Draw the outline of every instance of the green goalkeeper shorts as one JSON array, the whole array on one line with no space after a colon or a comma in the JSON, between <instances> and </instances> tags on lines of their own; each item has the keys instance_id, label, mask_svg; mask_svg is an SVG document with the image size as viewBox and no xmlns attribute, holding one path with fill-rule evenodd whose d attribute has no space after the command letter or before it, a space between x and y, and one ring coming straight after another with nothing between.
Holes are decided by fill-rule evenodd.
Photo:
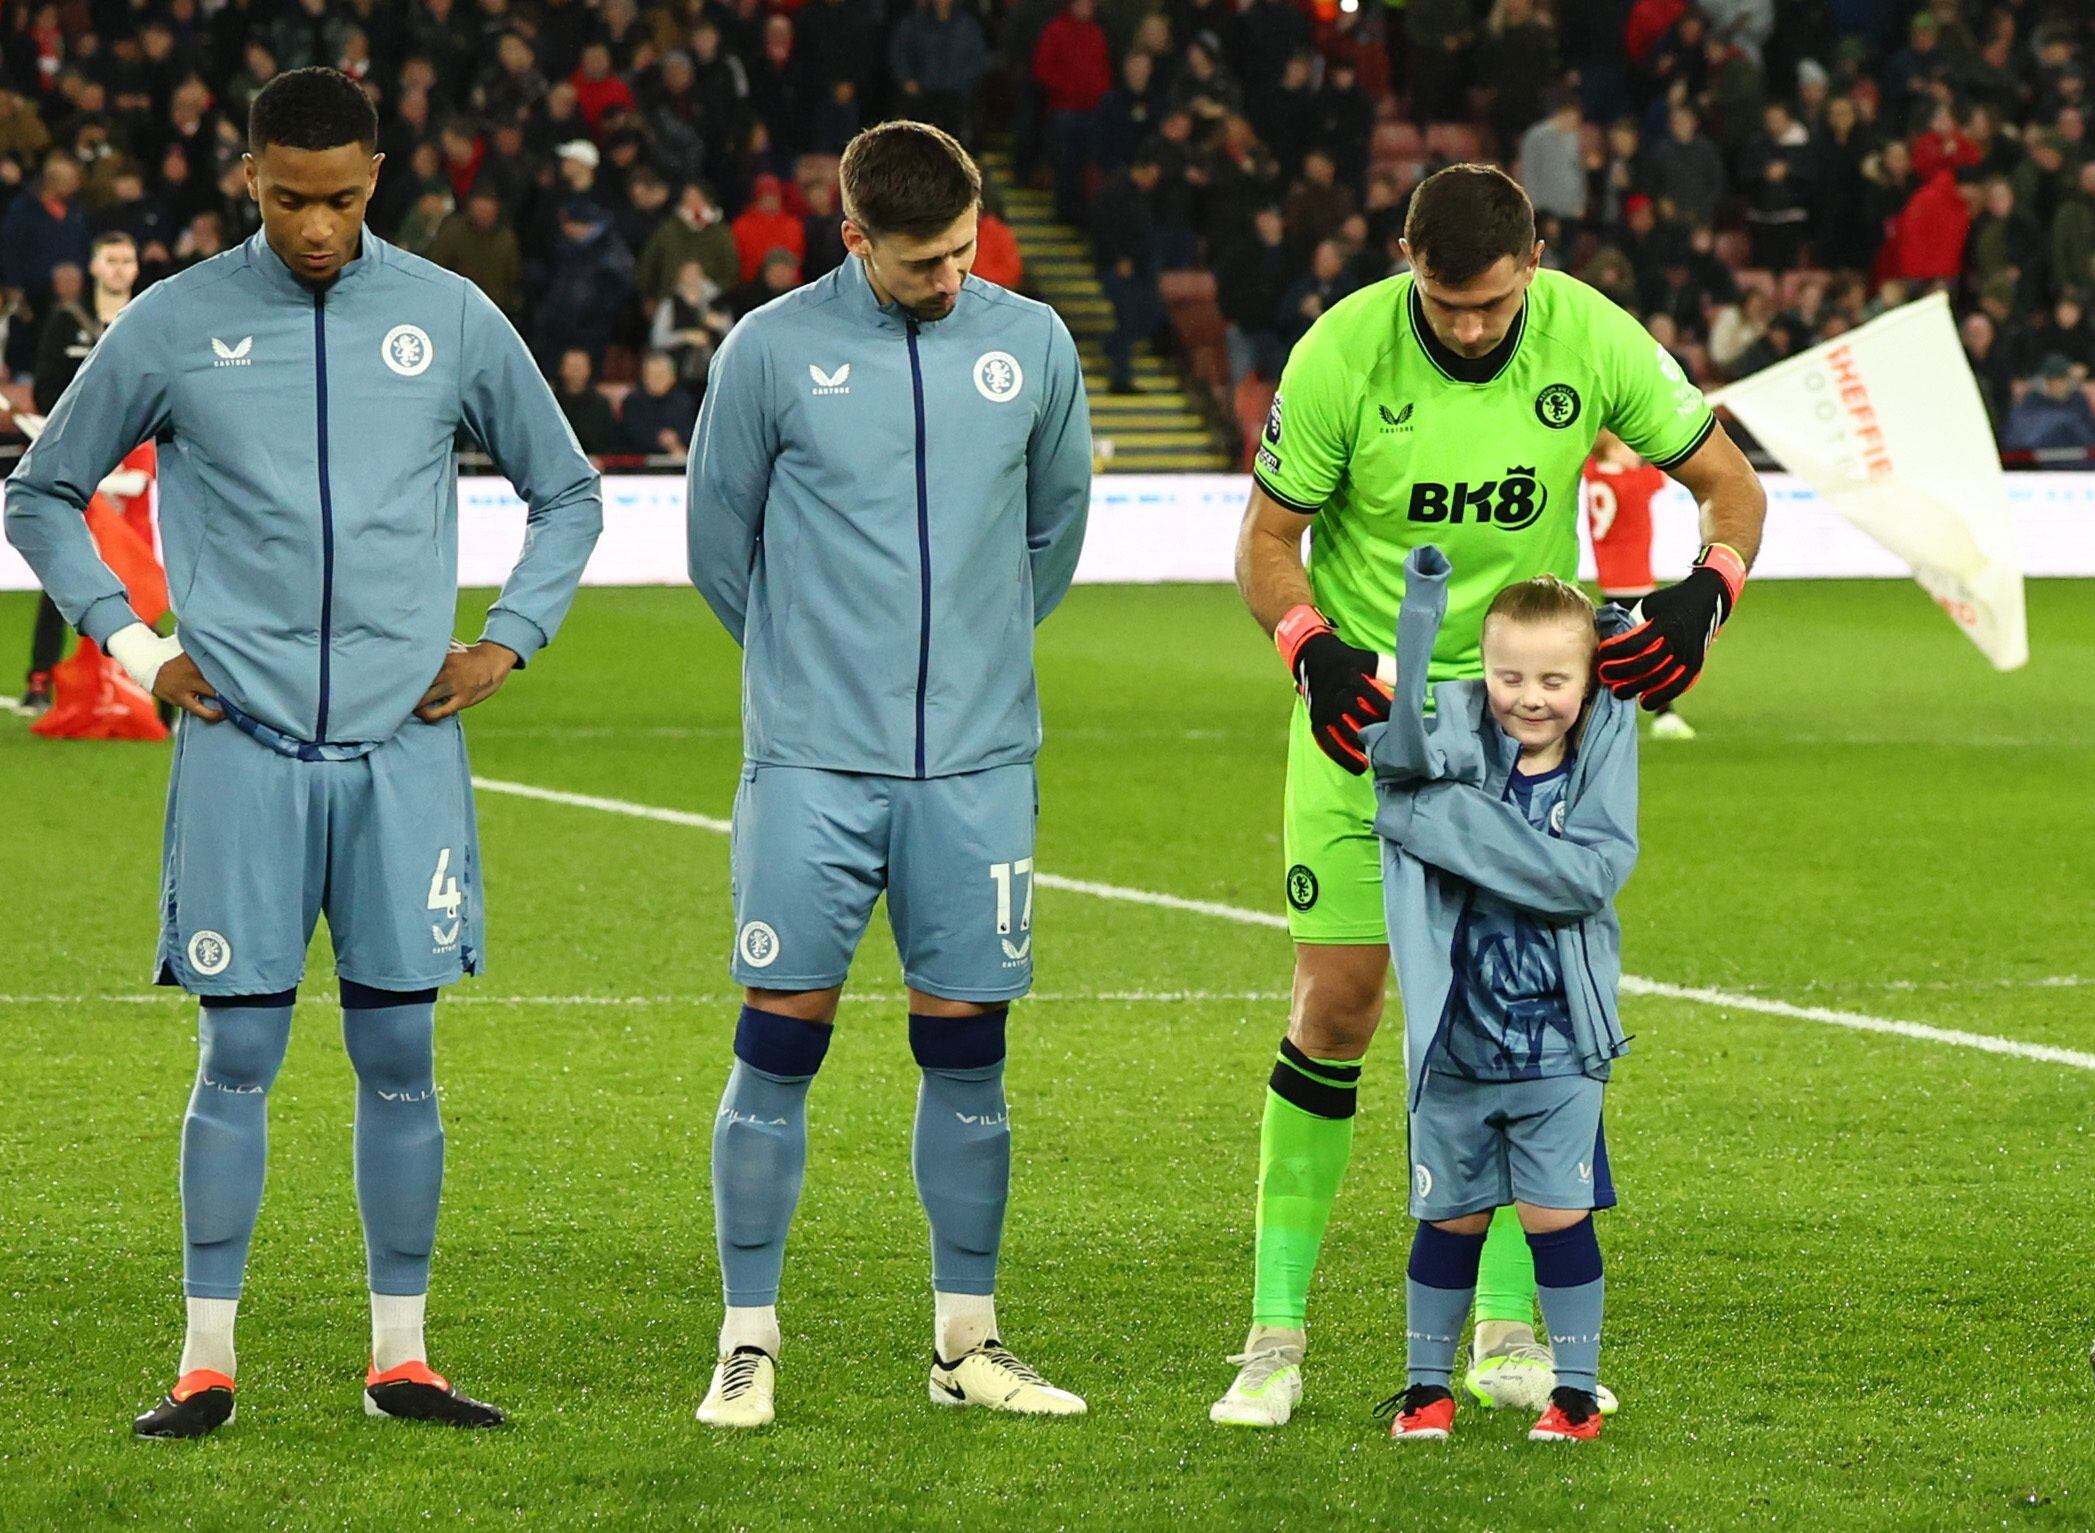
<instances>
[{"instance_id":1,"label":"green goalkeeper shorts","mask_svg":"<svg viewBox=\"0 0 2095 1533\"><path fill-rule=\"evenodd\" d=\"M1387 940L1382 887L1381 844L1373 829L1376 802L1371 776L1349 774L1317 748L1310 730L1305 706L1297 700L1290 729L1284 815L1285 891L1289 931L1300 943L1383 945Z\"/></svg>"}]
</instances>

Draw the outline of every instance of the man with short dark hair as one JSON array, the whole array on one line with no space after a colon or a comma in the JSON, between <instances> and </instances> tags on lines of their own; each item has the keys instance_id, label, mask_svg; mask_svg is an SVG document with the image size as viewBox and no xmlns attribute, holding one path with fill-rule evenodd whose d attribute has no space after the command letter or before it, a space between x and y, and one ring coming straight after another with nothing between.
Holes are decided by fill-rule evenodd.
<instances>
[{"instance_id":1,"label":"man with short dark hair","mask_svg":"<svg viewBox=\"0 0 2095 1533\"><path fill-rule=\"evenodd\" d=\"M1542 268L1533 209L1521 187L1493 166L1454 165L1425 180L1412 197L1401 249L1413 269L1353 293L1322 314L1290 355L1255 460L1253 491L1238 543L1237 582L1257 623L1274 638L1301 697L1289 737L1284 888L1296 954L1292 1011L1266 1095L1261 1140L1253 1319L1236 1380L1210 1413L1218 1424L1284 1425L1302 1391L1307 1295L1321 1241L1348 1157L1364 1055L1381 1019L1389 963L1375 797L1360 731L1387 718L1392 644L1410 548L1436 542L1454 566L1430 675L1436 681L1480 675L1479 630L1485 606L1502 586L1541 574L1577 577L1578 476L1598 431L1605 426L1696 493L1707 545L1687 579L1642 598L1628 634L1601 647L1601 680L1655 708L1691 686L1757 551L1766 498L1695 387L1631 315L1569 276ZM1485 1403L1542 1408L1556 1386L1549 1352L1533 1335L1534 1287L1562 1274L1528 1269L1518 1224L1500 1229L1485 1272L1412 1274L1444 1288L1479 1287L1479 1336L1468 1386Z\"/></svg>"},{"instance_id":2,"label":"man with short dark hair","mask_svg":"<svg viewBox=\"0 0 2095 1533\"><path fill-rule=\"evenodd\" d=\"M714 1380L697 1415L710 1426L755 1427L773 1420L783 1251L806 1164L808 1090L830 1042L842 987L876 899L884 888L909 994L909 1043L922 1072L912 1163L931 1229L935 1348L928 1389L935 1404L1041 1415L1082 1414L1084 1401L1051 1385L1001 1344L993 1303L1012 1149L1002 1082L1008 1005L1030 989L1038 710L1030 637L1070 585L1088 511L1091 436L1075 342L1051 308L970 277L982 183L968 152L935 126L897 120L859 134L842 157L845 264L741 318L715 356L689 459L690 568L694 583L744 652L745 763L734 812L735 979L746 991L713 1140L714 1209L727 1306Z\"/></svg>"},{"instance_id":3,"label":"man with short dark hair","mask_svg":"<svg viewBox=\"0 0 2095 1533\"><path fill-rule=\"evenodd\" d=\"M130 302L139 271L138 248L129 234L112 230L95 236L87 274L93 290L58 302L46 321L38 351L32 401L37 412L48 415L115 316ZM47 710L52 703L52 673L62 657L67 628L49 594L40 591L33 631L31 656L24 694L17 711L32 718Z\"/></svg>"},{"instance_id":4,"label":"man with short dark hair","mask_svg":"<svg viewBox=\"0 0 2095 1533\"><path fill-rule=\"evenodd\" d=\"M468 197L464 208L445 217L428 252L429 260L474 282L514 325L523 317L523 257L517 234L505 218L501 198L492 190L477 187Z\"/></svg>"},{"instance_id":5,"label":"man with short dark hair","mask_svg":"<svg viewBox=\"0 0 2095 1533\"><path fill-rule=\"evenodd\" d=\"M587 350L575 346L561 353L556 378L556 399L583 452L594 458L618 452L621 446L619 424L607 398L595 385L593 360Z\"/></svg>"},{"instance_id":6,"label":"man with short dark hair","mask_svg":"<svg viewBox=\"0 0 2095 1533\"><path fill-rule=\"evenodd\" d=\"M1146 342L1165 316L1159 285L1160 268L1153 200L1161 175L1156 155L1139 151L1131 163L1100 192L1092 207L1091 232L1100 281L1113 307L1114 325L1104 344L1109 366L1109 389L1117 395L1134 393L1133 348Z\"/></svg>"},{"instance_id":7,"label":"man with short dark hair","mask_svg":"<svg viewBox=\"0 0 2095 1533\"><path fill-rule=\"evenodd\" d=\"M188 1327L176 1384L133 1428L146 1437L201 1437L234 1415L234 1321L263 1185L268 1094L283 1060L315 918L326 913L357 1090L354 1159L373 1320L361 1408L370 1415L484 1428L503 1421L501 1410L466 1396L428 1367L422 1322L443 1176L443 1134L432 1073L437 989L482 969L485 947L477 836L460 710L485 700L555 635L602 522L599 486L518 334L474 285L376 238L363 225L379 166L371 101L347 75L319 67L277 76L253 98L245 173L263 228L240 246L157 284L120 314L88 357L7 486L5 530L70 620L155 695L183 711L170 775L158 977L199 997L201 1058L182 1132L181 1184ZM163 638L140 621L91 543L81 514L91 489L140 441L159 442L160 520L180 626ZM457 481L454 442L462 429L483 444L528 505L525 547L476 644L456 644Z\"/></svg>"},{"instance_id":8,"label":"man with short dark hair","mask_svg":"<svg viewBox=\"0 0 2095 1533\"><path fill-rule=\"evenodd\" d=\"M675 362L663 351L651 350L642 359L638 386L624 400L621 422L625 451L642 456L666 455L682 460L686 454L697 410L690 393L679 384Z\"/></svg>"}]
</instances>

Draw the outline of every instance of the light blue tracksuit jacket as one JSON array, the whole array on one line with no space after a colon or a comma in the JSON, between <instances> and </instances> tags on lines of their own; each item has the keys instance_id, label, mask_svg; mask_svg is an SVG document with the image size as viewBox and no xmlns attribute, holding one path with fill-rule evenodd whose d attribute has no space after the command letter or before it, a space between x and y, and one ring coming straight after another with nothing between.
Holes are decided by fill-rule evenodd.
<instances>
[{"instance_id":1,"label":"light blue tracksuit jacket","mask_svg":"<svg viewBox=\"0 0 2095 1533\"><path fill-rule=\"evenodd\" d=\"M1620 927L1612 904L1637 860L1638 744L1635 707L1598 688L1577 735L1561 836L1540 835L1503 795L1519 749L1492 721L1483 680L1446 681L1433 688L1434 712L1425 714L1427 669L1445 609L1449 561L1435 545L1423 545L1409 554L1396 640L1398 680L1389 723L1364 730L1379 803L1374 827L1382 839L1386 916L1404 1010L1409 1102L1417 1107L1436 1038L1446 1018L1458 926L1472 887L1484 889L1552 929L1582 1073L1603 1080L1627 1045L1619 1024ZM1600 613L1604 636L1627 627L1618 608Z\"/></svg>"},{"instance_id":2,"label":"light blue tracksuit jacket","mask_svg":"<svg viewBox=\"0 0 2095 1533\"><path fill-rule=\"evenodd\" d=\"M1033 760L1040 737L1031 632L1062 599L1074 573L1088 511L1091 447L1087 401L1075 343L1052 308L969 277L948 317L929 324L877 299L856 256L835 271L752 312L733 328L714 360L688 463L691 580L744 650L745 756L754 763L926 779Z\"/></svg>"},{"instance_id":3,"label":"light blue tracksuit jacket","mask_svg":"<svg viewBox=\"0 0 2095 1533\"><path fill-rule=\"evenodd\" d=\"M483 444L529 507L524 551L486 622L485 635L529 660L560 627L601 526L600 485L520 336L472 282L364 232L361 252L324 291L298 280L258 232L241 246L152 286L120 314L90 355L6 485L5 528L67 620L99 642L135 620L121 584L96 555L81 513L99 481L140 441L158 439L160 527L182 646L221 695L266 731L309 746L383 742L405 722L443 662L456 615L457 491L454 440L461 427Z\"/></svg>"}]
</instances>

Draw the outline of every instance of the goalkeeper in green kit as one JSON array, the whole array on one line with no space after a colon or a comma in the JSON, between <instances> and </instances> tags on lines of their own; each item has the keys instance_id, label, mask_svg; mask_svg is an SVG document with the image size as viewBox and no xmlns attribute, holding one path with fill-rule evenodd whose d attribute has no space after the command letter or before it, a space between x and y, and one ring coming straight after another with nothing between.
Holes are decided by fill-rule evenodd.
<instances>
[{"instance_id":1,"label":"goalkeeper in green kit","mask_svg":"<svg viewBox=\"0 0 2095 1533\"><path fill-rule=\"evenodd\" d=\"M1655 709L1691 687L1757 553L1766 500L1754 472L1679 367L1630 314L1571 277L1541 268L1531 203L1514 180L1489 165L1454 165L1422 182L1407 213L1404 250L1413 270L1374 284L1332 307L1293 348L1256 455L1255 484L1237 547L1237 582L1254 617L1273 636L1301 694L1290 729L1285 802L1285 893L1296 958L1289 1023L1267 1091L1261 1137L1253 1320L1235 1381L1210 1412L1218 1424L1284 1425L1302 1394L1307 1295L1323 1233L1350 1153L1356 1097L1384 1004L1389 963L1373 793L1359 730L1384 718L1405 557L1417 543L1437 543L1454 566L1429 681L1479 677L1482 615L1502 587L1543 574L1577 579L1578 476L1599 431L1605 427L1695 493L1706 545L1686 579L1641 598L1629 629L1600 648L1600 682ZM1540 1410L1556 1381L1547 1342L1536 1340L1534 1268L1520 1226L1503 1209L1484 1248L1468 1387L1482 1404Z\"/></svg>"}]
</instances>

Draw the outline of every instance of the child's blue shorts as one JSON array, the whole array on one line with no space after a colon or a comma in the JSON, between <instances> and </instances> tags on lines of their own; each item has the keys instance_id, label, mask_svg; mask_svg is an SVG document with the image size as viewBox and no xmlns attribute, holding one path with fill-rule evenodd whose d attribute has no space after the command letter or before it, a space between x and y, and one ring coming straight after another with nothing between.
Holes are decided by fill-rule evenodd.
<instances>
[{"instance_id":1,"label":"child's blue shorts","mask_svg":"<svg viewBox=\"0 0 2095 1533\"><path fill-rule=\"evenodd\" d=\"M1410 1114L1411 1216L1425 1221L1445 1221L1519 1202L1560 1209L1612 1207L1616 1200L1607 1160L1602 1121L1603 1081L1579 1074L1508 1082L1481 1082L1435 1071L1428 1075L1417 1108Z\"/></svg>"}]
</instances>

